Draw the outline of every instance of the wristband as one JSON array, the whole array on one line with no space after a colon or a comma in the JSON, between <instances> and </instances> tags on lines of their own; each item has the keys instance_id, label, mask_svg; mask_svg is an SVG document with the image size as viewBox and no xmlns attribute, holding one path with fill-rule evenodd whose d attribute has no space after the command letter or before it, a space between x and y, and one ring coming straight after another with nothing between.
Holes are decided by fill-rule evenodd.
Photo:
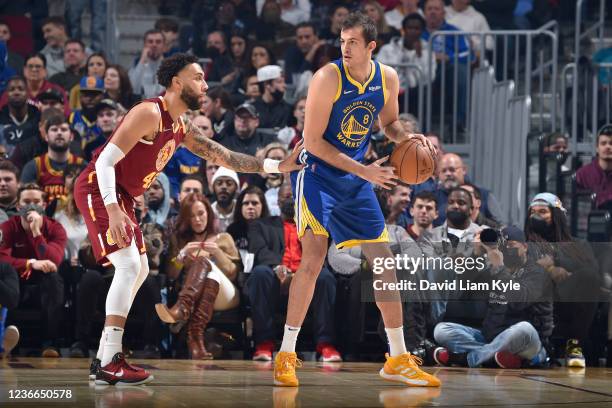
<instances>
[{"instance_id":1,"label":"wristband","mask_svg":"<svg viewBox=\"0 0 612 408\"><path fill-rule=\"evenodd\" d=\"M281 161L272 159L266 158L263 163L263 169L265 173L282 173L279 169L280 162Z\"/></svg>"}]
</instances>

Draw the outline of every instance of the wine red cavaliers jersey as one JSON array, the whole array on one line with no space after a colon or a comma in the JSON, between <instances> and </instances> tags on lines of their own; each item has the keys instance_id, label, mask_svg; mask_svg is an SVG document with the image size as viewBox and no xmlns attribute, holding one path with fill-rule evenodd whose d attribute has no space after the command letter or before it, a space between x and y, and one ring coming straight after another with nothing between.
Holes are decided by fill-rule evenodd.
<instances>
[{"instance_id":1,"label":"wine red cavaliers jersey","mask_svg":"<svg viewBox=\"0 0 612 408\"><path fill-rule=\"evenodd\" d=\"M43 188L47 195L47 203L51 203L56 198L64 199L67 193L64 182L64 174L63 170L56 170L52 167L49 156L46 152L45 154L35 157L34 160L36 166L37 178L37 184ZM74 164L79 164L83 163L83 159L69 153L68 158L67 165Z\"/></svg>"},{"instance_id":2,"label":"wine red cavaliers jersey","mask_svg":"<svg viewBox=\"0 0 612 408\"><path fill-rule=\"evenodd\" d=\"M161 114L161 118L157 134L151 142L141 138L136 144L115 166L117 200L119 205L133 221L137 225L133 209L134 198L143 194L153 182L166 165L185 136L185 125L181 117L174 123L167 109L165 101L162 97L142 101L155 103ZM103 147L96 153L84 172L77 179L75 186L75 201L85 220L88 230L88 234L97 260L102 263L106 261L105 256L119 249L108 231L109 224L108 215L100 193L95 170L95 164ZM144 241L139 226L133 229L128 228L128 244L134 239L141 253L145 253ZM121 122L115 131L121 127Z\"/></svg>"}]
</instances>

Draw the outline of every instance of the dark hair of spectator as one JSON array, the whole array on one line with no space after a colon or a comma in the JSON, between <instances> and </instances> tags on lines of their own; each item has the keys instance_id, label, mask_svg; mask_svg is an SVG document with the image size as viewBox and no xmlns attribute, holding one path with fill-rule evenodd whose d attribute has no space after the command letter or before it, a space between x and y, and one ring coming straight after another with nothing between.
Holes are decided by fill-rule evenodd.
<instances>
[{"instance_id":1,"label":"dark hair of spectator","mask_svg":"<svg viewBox=\"0 0 612 408\"><path fill-rule=\"evenodd\" d=\"M171 18L163 17L158 19L155 23L154 28L162 32L164 31L178 33L179 29L179 25L177 21Z\"/></svg>"},{"instance_id":2,"label":"dark hair of spectator","mask_svg":"<svg viewBox=\"0 0 612 408\"><path fill-rule=\"evenodd\" d=\"M596 143L598 144L601 136L612 137L612 123L611 125L610 123L603 126L598 133Z\"/></svg>"},{"instance_id":3,"label":"dark hair of spectator","mask_svg":"<svg viewBox=\"0 0 612 408\"><path fill-rule=\"evenodd\" d=\"M197 202L203 203L206 209L207 215L206 236L209 237L217 233L217 228L215 220L215 214L209 201L202 193L191 193L184 198L180 206L176 224L177 238L179 246L182 247L188 242L193 240L195 234L191 227L192 209L193 205Z\"/></svg>"},{"instance_id":4,"label":"dark hair of spectator","mask_svg":"<svg viewBox=\"0 0 612 408\"><path fill-rule=\"evenodd\" d=\"M165 58L162 62L157 72L157 77L159 84L167 88L171 85L173 76L174 78L183 69L190 64L199 62L196 56L183 53L177 53L168 58Z\"/></svg>"},{"instance_id":5,"label":"dark hair of spectator","mask_svg":"<svg viewBox=\"0 0 612 408\"><path fill-rule=\"evenodd\" d=\"M79 220L80 211L79 211L74 198L74 187L75 181L73 181L70 189L67 193L66 200L61 200L58 204L56 211L63 210L68 218L74 220ZM76 179L80 173L87 167L83 164L72 163L67 165L63 172L64 182L65 182L67 177L72 177Z\"/></svg>"},{"instance_id":6,"label":"dark hair of spectator","mask_svg":"<svg viewBox=\"0 0 612 408\"><path fill-rule=\"evenodd\" d=\"M151 35L157 34L161 35L164 39L165 41L165 37L164 37L162 32L158 29L151 29L149 30L148 30L144 33L143 38L146 42L147 37Z\"/></svg>"},{"instance_id":7,"label":"dark hair of spectator","mask_svg":"<svg viewBox=\"0 0 612 408\"><path fill-rule=\"evenodd\" d=\"M228 42L226 34L223 31L219 30L213 30L215 31L211 31L208 35L209 36L212 34L216 33L220 35L224 44L227 48L228 44Z\"/></svg>"},{"instance_id":8,"label":"dark hair of spectator","mask_svg":"<svg viewBox=\"0 0 612 408\"><path fill-rule=\"evenodd\" d=\"M377 37L377 30L376 25L372 19L366 15L360 12L354 12L349 14L345 20L342 25L342 30L353 28L361 27L363 35L366 45L373 41L375 41Z\"/></svg>"},{"instance_id":9,"label":"dark hair of spectator","mask_svg":"<svg viewBox=\"0 0 612 408\"><path fill-rule=\"evenodd\" d=\"M0 160L0 171L5 171L13 173L18 181L20 172L19 168L9 160Z\"/></svg>"},{"instance_id":10,"label":"dark hair of spectator","mask_svg":"<svg viewBox=\"0 0 612 408\"><path fill-rule=\"evenodd\" d=\"M55 108L50 108L41 113L41 118L40 123L43 124L45 123L52 117L61 115L62 116L64 115L63 111L59 109Z\"/></svg>"},{"instance_id":11,"label":"dark hair of spectator","mask_svg":"<svg viewBox=\"0 0 612 408\"><path fill-rule=\"evenodd\" d=\"M242 214L242 208L245 197L248 194L253 194L257 195L260 202L262 206L261 218L266 218L270 216L269 210L267 204L264 193L259 187L255 186L248 186L247 188L241 191L237 198L237 202L234 211L234 223L235 223L246 228L247 222L244 218Z\"/></svg>"},{"instance_id":12,"label":"dark hair of spectator","mask_svg":"<svg viewBox=\"0 0 612 408\"><path fill-rule=\"evenodd\" d=\"M474 203L473 202L471 193L467 190L461 187L453 187L455 188L451 188L448 192L448 196L450 197L450 195L454 192L461 192L467 194L467 195L469 202L470 208L473 208Z\"/></svg>"},{"instance_id":13,"label":"dark hair of spectator","mask_svg":"<svg viewBox=\"0 0 612 408\"><path fill-rule=\"evenodd\" d=\"M529 220L531 213L531 208L528 214L524 227L525 236L528 242L569 242L573 241L565 213L561 209L554 207L550 207L551 213L551 224L553 231L553 237L551 241L541 236L532 229Z\"/></svg>"},{"instance_id":14,"label":"dark hair of spectator","mask_svg":"<svg viewBox=\"0 0 612 408\"><path fill-rule=\"evenodd\" d=\"M108 66L108 61L104 53L102 52L95 52L88 56L88 57L86 61L86 69L88 69L89 65L90 62L92 58L97 57L101 58L104 61L105 71Z\"/></svg>"},{"instance_id":15,"label":"dark hair of spectator","mask_svg":"<svg viewBox=\"0 0 612 408\"><path fill-rule=\"evenodd\" d=\"M66 23L63 17L57 16L52 16L45 18L42 22L41 27L44 27L45 25L52 24L56 26L61 27L65 30L66 30Z\"/></svg>"},{"instance_id":16,"label":"dark hair of spectator","mask_svg":"<svg viewBox=\"0 0 612 408\"><path fill-rule=\"evenodd\" d=\"M37 184L35 183L27 183L22 185L18 188L17 195L17 201L19 201L22 193L24 191L34 190L39 191L41 192L43 201L46 199L46 195L45 191Z\"/></svg>"},{"instance_id":17,"label":"dark hair of spectator","mask_svg":"<svg viewBox=\"0 0 612 408\"><path fill-rule=\"evenodd\" d=\"M563 138L566 142L568 141L568 137L566 134L558 132L554 132L547 135L546 146L550 146L554 145L559 138Z\"/></svg>"},{"instance_id":18,"label":"dark hair of spectator","mask_svg":"<svg viewBox=\"0 0 612 408\"><path fill-rule=\"evenodd\" d=\"M350 12L350 8L346 5L344 4L338 3L334 5L334 6L330 8L329 13L329 19L330 17L331 19L338 9L343 8Z\"/></svg>"},{"instance_id":19,"label":"dark hair of spectator","mask_svg":"<svg viewBox=\"0 0 612 408\"><path fill-rule=\"evenodd\" d=\"M421 191L414 196L412 202L411 201L411 206L413 206L417 199L419 199L426 202L433 202L437 210L437 199L434 193L430 191Z\"/></svg>"},{"instance_id":20,"label":"dark hair of spectator","mask_svg":"<svg viewBox=\"0 0 612 408\"><path fill-rule=\"evenodd\" d=\"M240 64L244 64L249 53L248 54L249 46L249 41L248 37L244 34L239 32L235 32L231 34L229 46L230 54L230 56L236 65ZM236 54L235 56L231 47L231 39L235 37L240 38L245 42L245 48L243 52L242 56L238 57L237 59Z\"/></svg>"},{"instance_id":21,"label":"dark hair of spectator","mask_svg":"<svg viewBox=\"0 0 612 408\"><path fill-rule=\"evenodd\" d=\"M50 116L45 120L44 125L45 131L49 132L48 131L51 126L57 126L68 122L64 114L57 111L51 116Z\"/></svg>"},{"instance_id":22,"label":"dark hair of spectator","mask_svg":"<svg viewBox=\"0 0 612 408\"><path fill-rule=\"evenodd\" d=\"M133 94L133 89L129 77L127 70L121 65L117 64L111 64L106 66L105 74L108 69L114 69L117 71L119 78L119 102L127 109L131 108L123 103L129 101L132 94Z\"/></svg>"},{"instance_id":23,"label":"dark hair of spectator","mask_svg":"<svg viewBox=\"0 0 612 408\"><path fill-rule=\"evenodd\" d=\"M263 48L267 52L268 56L268 61L269 59L268 65L276 65L276 58L270 47L262 43L254 43L248 52L248 58L244 61L247 65L247 76L256 75L258 70L252 65L252 55L256 47L257 48Z\"/></svg>"},{"instance_id":24,"label":"dark hair of spectator","mask_svg":"<svg viewBox=\"0 0 612 408\"><path fill-rule=\"evenodd\" d=\"M26 78L21 75L13 75L7 82L7 87L10 82L19 81L20 81L27 85Z\"/></svg>"},{"instance_id":25,"label":"dark hair of spectator","mask_svg":"<svg viewBox=\"0 0 612 408\"><path fill-rule=\"evenodd\" d=\"M183 184L187 181L194 180L200 182L202 186L202 191L204 188L204 182L203 178L198 175L192 174L190 175L188 175L182 179L182 180L179 187L179 191L183 189L182 188Z\"/></svg>"},{"instance_id":26,"label":"dark hair of spectator","mask_svg":"<svg viewBox=\"0 0 612 408\"><path fill-rule=\"evenodd\" d=\"M315 72L322 67L328 63L335 60L340 58L342 54L340 49L330 44L326 43L318 47L313 57L313 72Z\"/></svg>"},{"instance_id":27,"label":"dark hair of spectator","mask_svg":"<svg viewBox=\"0 0 612 408\"><path fill-rule=\"evenodd\" d=\"M47 63L45 55L41 53L37 52L28 55L25 60L25 65L27 65L28 61L34 58L37 58L41 60L43 64L43 66L46 70L46 65Z\"/></svg>"},{"instance_id":28,"label":"dark hair of spectator","mask_svg":"<svg viewBox=\"0 0 612 408\"><path fill-rule=\"evenodd\" d=\"M421 26L421 30L422 28L424 30L426 26L426 22L424 18L418 13L411 13L403 18L402 23L402 28L406 30L407 24L408 22L414 20L419 22Z\"/></svg>"},{"instance_id":29,"label":"dark hair of spectator","mask_svg":"<svg viewBox=\"0 0 612 408\"><path fill-rule=\"evenodd\" d=\"M231 96L228 91L227 91L221 86L216 86L207 91L207 95L212 101L220 100L222 108L228 110L233 111L233 105L231 100Z\"/></svg>"},{"instance_id":30,"label":"dark hair of spectator","mask_svg":"<svg viewBox=\"0 0 612 408\"><path fill-rule=\"evenodd\" d=\"M311 28L314 34L314 35L318 35L316 25L312 22L308 21L304 21L304 22L299 23L295 28L297 34L297 30L301 28Z\"/></svg>"},{"instance_id":31,"label":"dark hair of spectator","mask_svg":"<svg viewBox=\"0 0 612 408\"><path fill-rule=\"evenodd\" d=\"M463 186L468 186L472 188L474 192L474 197L479 200L483 199L482 198L481 190L475 185L469 182L465 182L464 181Z\"/></svg>"},{"instance_id":32,"label":"dark hair of spectator","mask_svg":"<svg viewBox=\"0 0 612 408\"><path fill-rule=\"evenodd\" d=\"M71 39L68 39L65 44L64 47L70 44L76 44L80 45L81 48L84 52L86 48L84 44L81 40L77 39Z\"/></svg>"}]
</instances>

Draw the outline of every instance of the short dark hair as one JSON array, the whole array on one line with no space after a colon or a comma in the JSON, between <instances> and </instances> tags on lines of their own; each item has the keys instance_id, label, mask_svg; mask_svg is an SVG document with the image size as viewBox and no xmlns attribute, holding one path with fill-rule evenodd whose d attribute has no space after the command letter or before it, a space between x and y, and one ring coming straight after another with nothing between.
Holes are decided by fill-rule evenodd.
<instances>
[{"instance_id":1,"label":"short dark hair","mask_svg":"<svg viewBox=\"0 0 612 408\"><path fill-rule=\"evenodd\" d=\"M467 190L461 187L452 187L448 192L448 198L454 192L459 192L467 194L467 195L469 198L469 202L471 207L473 208L474 204L472 200L472 196L470 192Z\"/></svg>"},{"instance_id":2,"label":"short dark hair","mask_svg":"<svg viewBox=\"0 0 612 408\"><path fill-rule=\"evenodd\" d=\"M482 198L482 194L480 188L479 188L475 185L472 183L468 182L464 182L461 187L464 186L468 186L472 188L474 192L474 196L477 200L481 200Z\"/></svg>"},{"instance_id":3,"label":"short dark hair","mask_svg":"<svg viewBox=\"0 0 612 408\"><path fill-rule=\"evenodd\" d=\"M368 16L360 12L353 12L348 15L346 19L342 25L342 30L352 28L361 27L364 39L367 44L377 39L377 30L376 25L372 19Z\"/></svg>"},{"instance_id":4,"label":"short dark hair","mask_svg":"<svg viewBox=\"0 0 612 408\"><path fill-rule=\"evenodd\" d=\"M55 108L50 108L41 113L40 123L44 124L46 122L52 117L60 115L64 115L63 110L62 110Z\"/></svg>"},{"instance_id":5,"label":"short dark hair","mask_svg":"<svg viewBox=\"0 0 612 408\"><path fill-rule=\"evenodd\" d=\"M41 192L43 201L46 199L46 194L44 190L36 183L31 182L33 183L27 183L22 185L18 188L17 195L17 200L18 202L23 191L32 190L36 190Z\"/></svg>"},{"instance_id":6,"label":"short dark hair","mask_svg":"<svg viewBox=\"0 0 612 408\"><path fill-rule=\"evenodd\" d=\"M155 23L154 28L157 30L164 31L168 31L176 33L179 31L179 25L178 23L175 19L164 17L158 19Z\"/></svg>"},{"instance_id":7,"label":"short dark hair","mask_svg":"<svg viewBox=\"0 0 612 408\"><path fill-rule=\"evenodd\" d=\"M13 173L18 181L19 179L19 175L20 171L18 167L9 160L0 160L0 171L7 171Z\"/></svg>"},{"instance_id":8,"label":"short dark hair","mask_svg":"<svg viewBox=\"0 0 612 408\"><path fill-rule=\"evenodd\" d=\"M598 144L601 136L612 137L612 123L609 123L605 125L599 130L596 140L596 144Z\"/></svg>"},{"instance_id":9,"label":"short dark hair","mask_svg":"<svg viewBox=\"0 0 612 408\"><path fill-rule=\"evenodd\" d=\"M27 56L25 60L25 65L27 65L27 63L30 59L37 58L43 61L43 66L46 70L47 62L45 55L39 52L35 52L37 53L32 53Z\"/></svg>"},{"instance_id":10,"label":"short dark hair","mask_svg":"<svg viewBox=\"0 0 612 408\"><path fill-rule=\"evenodd\" d=\"M192 175L187 175L187 176L183 178L179 186L179 193L181 189L182 191L182 187L185 182L190 180L194 180L200 182L202 186L202 189L204 189L205 185L203 178L201 176L194 174L190 174Z\"/></svg>"},{"instance_id":11,"label":"short dark hair","mask_svg":"<svg viewBox=\"0 0 612 408\"><path fill-rule=\"evenodd\" d=\"M24 82L22 83L27 84L25 77L24 77L21 75L13 75L7 82L7 86L8 88L8 83L18 81Z\"/></svg>"},{"instance_id":12,"label":"short dark hair","mask_svg":"<svg viewBox=\"0 0 612 408\"><path fill-rule=\"evenodd\" d=\"M51 24L62 27L66 30L66 23L63 17L57 16L52 16L45 18L42 22L41 27L43 27L46 25Z\"/></svg>"},{"instance_id":13,"label":"short dark hair","mask_svg":"<svg viewBox=\"0 0 612 408\"><path fill-rule=\"evenodd\" d=\"M163 60L157 72L158 83L167 88L170 86L173 77L177 75L180 71L190 64L199 62L196 56L183 53L177 53Z\"/></svg>"},{"instance_id":14,"label":"short dark hair","mask_svg":"<svg viewBox=\"0 0 612 408\"><path fill-rule=\"evenodd\" d=\"M80 45L81 49L84 51L86 47L85 46L85 45L81 40L72 38L70 39L68 39L65 44L64 47L68 45L69 44L76 44Z\"/></svg>"},{"instance_id":15,"label":"short dark hair","mask_svg":"<svg viewBox=\"0 0 612 408\"><path fill-rule=\"evenodd\" d=\"M162 37L164 37L162 32L158 29L152 29L148 30L144 33L143 40L147 41L146 40L146 39L149 35L158 34L162 35Z\"/></svg>"},{"instance_id":16,"label":"short dark hair","mask_svg":"<svg viewBox=\"0 0 612 408\"><path fill-rule=\"evenodd\" d=\"M50 116L46 119L44 123L45 131L48 131L51 126L56 126L69 122L66 118L63 113L58 111L59 112L55 112Z\"/></svg>"},{"instance_id":17,"label":"short dark hair","mask_svg":"<svg viewBox=\"0 0 612 408\"><path fill-rule=\"evenodd\" d=\"M230 93L221 86L216 86L207 91L207 96L212 100L221 100L221 105L224 109L229 110L233 110L233 106Z\"/></svg>"},{"instance_id":18,"label":"short dark hair","mask_svg":"<svg viewBox=\"0 0 612 408\"><path fill-rule=\"evenodd\" d=\"M421 191L414 196L414 198L411 203L411 206L413 206L417 199L421 199L423 201L429 201L434 202L437 210L438 202L437 204L437 199L434 193L430 191Z\"/></svg>"},{"instance_id":19,"label":"short dark hair","mask_svg":"<svg viewBox=\"0 0 612 408\"><path fill-rule=\"evenodd\" d=\"M317 31L316 25L312 22L309 21L305 21L300 23L295 27L296 34L297 32L297 30L301 28L312 28L314 34L316 35L318 34Z\"/></svg>"},{"instance_id":20,"label":"short dark hair","mask_svg":"<svg viewBox=\"0 0 612 408\"><path fill-rule=\"evenodd\" d=\"M426 26L426 22L424 18L418 13L411 13L403 18L401 25L404 30L406 26L409 21L417 21L421 24L421 28L424 29Z\"/></svg>"}]
</instances>

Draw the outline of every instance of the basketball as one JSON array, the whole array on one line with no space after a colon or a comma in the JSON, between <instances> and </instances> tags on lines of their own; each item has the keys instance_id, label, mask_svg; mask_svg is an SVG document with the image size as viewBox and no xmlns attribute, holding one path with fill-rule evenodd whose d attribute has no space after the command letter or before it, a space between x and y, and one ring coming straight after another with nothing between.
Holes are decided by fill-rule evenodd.
<instances>
[{"instance_id":1,"label":"basketball","mask_svg":"<svg viewBox=\"0 0 612 408\"><path fill-rule=\"evenodd\" d=\"M408 184L419 184L427 180L433 175L435 168L435 155L433 151L419 139L413 138L398 145L393 151L390 158L390 163L396 170L399 179Z\"/></svg>"}]
</instances>

